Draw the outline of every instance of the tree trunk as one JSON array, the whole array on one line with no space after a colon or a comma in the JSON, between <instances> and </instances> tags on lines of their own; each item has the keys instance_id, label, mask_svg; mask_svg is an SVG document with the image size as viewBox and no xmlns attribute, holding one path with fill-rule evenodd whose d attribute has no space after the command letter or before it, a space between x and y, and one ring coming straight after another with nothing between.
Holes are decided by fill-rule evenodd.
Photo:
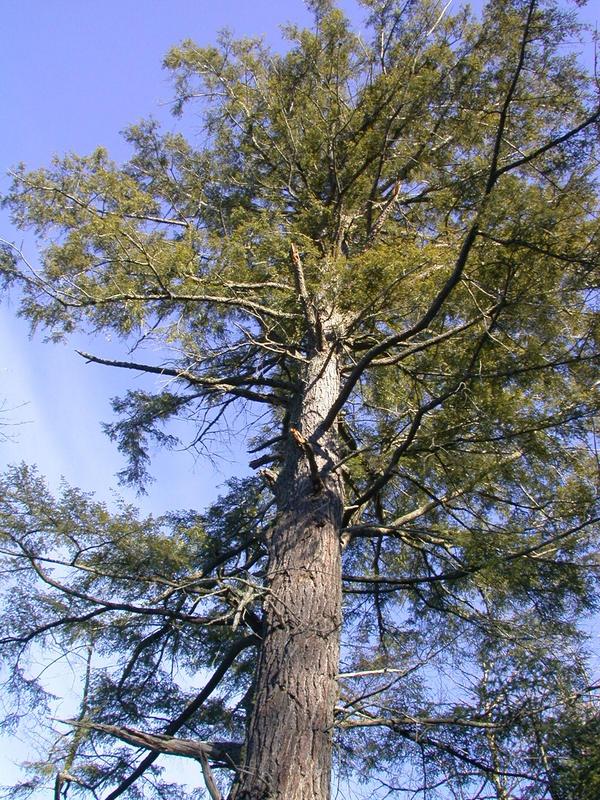
<instances>
[{"instance_id":1,"label":"tree trunk","mask_svg":"<svg viewBox=\"0 0 600 800\"><path fill-rule=\"evenodd\" d=\"M336 459L335 436L329 433L314 447L306 442L315 433L339 391L340 376L337 358L323 348L315 353L306 370L306 378L286 461L277 485L278 520L269 543L268 595L265 604L265 635L260 654L253 710L248 731L245 763L233 796L240 800L328 800L330 793L334 710L337 697L337 680L341 618L341 557L339 537L343 504L343 484L336 473L320 479L316 471Z\"/></svg>"}]
</instances>

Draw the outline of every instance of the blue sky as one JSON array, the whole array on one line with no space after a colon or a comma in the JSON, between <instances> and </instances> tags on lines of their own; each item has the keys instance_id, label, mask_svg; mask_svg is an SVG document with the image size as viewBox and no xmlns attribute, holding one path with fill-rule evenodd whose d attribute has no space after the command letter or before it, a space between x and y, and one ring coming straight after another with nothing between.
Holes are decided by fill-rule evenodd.
<instances>
[{"instance_id":1,"label":"blue sky","mask_svg":"<svg viewBox=\"0 0 600 800\"><path fill-rule=\"evenodd\" d=\"M0 174L21 160L31 167L46 165L54 154L69 151L87 153L98 145L105 145L116 161L127 157L127 149L118 132L149 114L163 121L167 127L178 127L169 114L170 85L160 61L171 46L188 37L204 45L213 42L218 31L226 26L241 35L262 35L275 44L279 39L278 26L285 21L309 22L309 16L302 0L218 0L102 0L4 0L1 17L4 34L0 51ZM13 300L0 304L0 408L4 399L11 441L0 443L0 460L5 464L22 460L37 464L54 487L61 477L108 500L116 485L115 474L123 465L120 455L100 430L100 421L111 419L109 399L142 379L85 363L73 352L76 345L105 356L115 352L113 343L100 340L93 343L72 340L63 345L43 344L39 335L30 340L26 323L15 318ZM206 461L195 461L189 453L159 453L152 468L157 480L141 503L146 512L206 504L228 476L245 468L246 457L239 448L225 451L217 469ZM0 756L0 784L15 778L12 762L26 756L27 743L12 742ZM0 237L21 244L29 258L35 263L35 249L31 239L12 229L5 214L0 215ZM590 7L583 13L591 22L599 15ZM355 4L346 0L341 5L357 14ZM186 124L192 132L196 126L194 116ZM3 176L0 192L9 184ZM119 490L134 501L133 494Z\"/></svg>"}]
</instances>

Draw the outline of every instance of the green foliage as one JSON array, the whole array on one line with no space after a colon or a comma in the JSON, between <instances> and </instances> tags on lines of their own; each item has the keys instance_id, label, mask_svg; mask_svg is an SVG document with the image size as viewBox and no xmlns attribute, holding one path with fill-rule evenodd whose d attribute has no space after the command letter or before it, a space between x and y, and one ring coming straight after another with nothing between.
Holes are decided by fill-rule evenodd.
<instances>
[{"instance_id":1,"label":"green foliage","mask_svg":"<svg viewBox=\"0 0 600 800\"><path fill-rule=\"evenodd\" d=\"M118 418L106 428L130 462L121 477L139 485L149 480L149 443L170 447L177 441L167 424L180 415L197 422L196 444L207 444L217 422L242 405L260 409L254 432L258 466L270 465L266 478L238 483L211 509L143 521L125 507L114 513L72 489L55 501L27 469L8 474L1 491L8 596L3 637L6 656L19 666L30 646L91 647L95 656L81 718L161 732L195 694L188 685L227 650L260 631L269 528L277 514L268 489L290 452L290 425L297 427L311 359L321 346L339 363L340 397L321 426L332 434L347 501L342 534L346 600L340 706L337 711L339 770L367 776L399 796L574 798L586 774L593 787L597 770L590 743L596 734L597 709L579 620L597 611L598 485L598 211L597 90L569 48L581 30L572 13L554 1L491 0L478 20L466 9L442 13L438 3L362 0L369 20L359 33L331 2L313 2L314 29L285 28L285 52L272 52L262 42L223 35L214 48L184 41L164 59L174 81L176 114L200 101L206 136L199 147L146 121L126 131L132 158L119 167L100 149L86 157L67 155L41 171L18 168L7 202L18 224L43 236L40 271L32 275L6 250L0 268L7 281L21 280L24 315L57 337L81 327L154 344L155 363L113 362L171 379L168 391L132 392L113 402ZM201 713L184 723L195 738L241 736L251 704L253 658L244 651ZM106 732L91 730L79 739L72 761L98 793L125 779L129 756ZM114 758L99 766L95 749ZM64 747L51 761L60 771Z\"/></svg>"},{"instance_id":2,"label":"green foliage","mask_svg":"<svg viewBox=\"0 0 600 800\"><path fill-rule=\"evenodd\" d=\"M559 755L553 760L553 792L557 800L593 800L600 790L600 763L598 757L598 743L600 739L600 727L597 713L588 708L587 718L565 713L565 720L557 720L551 736L560 740L556 743Z\"/></svg>"},{"instance_id":3,"label":"green foliage","mask_svg":"<svg viewBox=\"0 0 600 800\"><path fill-rule=\"evenodd\" d=\"M3 726L34 710L42 716L53 699L43 690L43 681L32 676L29 660L60 659L73 665L93 656L93 669L84 680L80 718L132 726L153 717L160 730L161 720L179 714L194 696L199 663L208 665L233 643L240 641L260 589L260 577L253 577L265 555L255 536L265 523L265 505L253 481L231 483L231 494L205 515L190 512L141 520L131 507L123 506L113 513L89 496L65 486L59 499L52 498L36 471L24 466L8 471L0 486L0 538L3 584L3 611L0 628L3 658L15 667L3 687L15 700L15 707L3 721ZM47 761L33 772L53 778L64 769L64 759L78 762L82 782L98 791L128 772L130 759L123 747L114 751L115 764L100 766L93 758L100 741L111 741L106 735L77 735L73 738L61 736ZM208 724L227 735L240 729L244 712L226 711L225 700L245 689L252 660L247 657L238 662L235 672L220 688L221 695L204 709L202 726L191 719L186 726L200 737Z\"/></svg>"}]
</instances>

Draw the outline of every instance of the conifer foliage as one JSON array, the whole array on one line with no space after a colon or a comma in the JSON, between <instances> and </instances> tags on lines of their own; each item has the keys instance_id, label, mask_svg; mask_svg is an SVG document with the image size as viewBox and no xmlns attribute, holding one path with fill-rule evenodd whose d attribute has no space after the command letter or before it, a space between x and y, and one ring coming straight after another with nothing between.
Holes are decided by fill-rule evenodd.
<instances>
[{"instance_id":1,"label":"conifer foliage","mask_svg":"<svg viewBox=\"0 0 600 800\"><path fill-rule=\"evenodd\" d=\"M244 407L253 427L250 459L256 477L235 481L214 507L142 520L127 506L113 511L71 487L53 498L33 469L20 467L3 476L0 495L0 534L5 603L0 636L17 721L26 708L44 715L44 685L31 679L28 659L55 652L81 665L81 705L71 721L55 722L56 743L15 796L48 782L58 798L185 797L204 785L213 800L328 800L334 780L377 798L581 798L580 773L598 786L598 712L581 621L597 607L598 493L594 417L598 412L598 87L572 55L580 31L572 11L552 0L490 0L479 19L432 0L361 0L366 25L357 31L332 1L314 0L312 29L286 28L284 48L223 35L214 48L184 42L165 57L175 83L175 114L203 113L203 135L190 141L146 121L127 130L132 158L117 166L104 150L58 158L46 169L17 171L7 202L17 223L40 234L40 267L6 255L2 276L20 287L23 314L58 338L77 330L106 332L139 344L135 356L113 361L100 352L82 354L90 363L157 375L156 392L136 388L114 402L115 420L106 429L128 460L122 478L139 485L148 480L150 447L178 443L168 424L180 416L194 420L196 446L212 447L211 433ZM159 769L163 753L192 758L198 765L198 787L167 786Z\"/></svg>"}]
</instances>

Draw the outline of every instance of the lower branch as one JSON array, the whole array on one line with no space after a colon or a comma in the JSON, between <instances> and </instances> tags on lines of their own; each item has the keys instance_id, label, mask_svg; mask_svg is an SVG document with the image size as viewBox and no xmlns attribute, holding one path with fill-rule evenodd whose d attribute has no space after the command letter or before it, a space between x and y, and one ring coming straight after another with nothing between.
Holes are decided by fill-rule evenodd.
<instances>
[{"instance_id":1,"label":"lower branch","mask_svg":"<svg viewBox=\"0 0 600 800\"><path fill-rule=\"evenodd\" d=\"M201 753L199 759L206 787L212 799L213 800L222 800L222 796L215 781L208 759L207 755Z\"/></svg>"},{"instance_id":2,"label":"lower branch","mask_svg":"<svg viewBox=\"0 0 600 800\"><path fill-rule=\"evenodd\" d=\"M130 745L161 753L191 758L201 761L209 759L220 767L235 769L239 762L241 750L241 744L235 742L221 741L212 742L183 739L161 734L151 734L132 728L96 723L90 721L66 720L65 723L75 727L93 730L105 733Z\"/></svg>"},{"instance_id":3,"label":"lower branch","mask_svg":"<svg viewBox=\"0 0 600 800\"><path fill-rule=\"evenodd\" d=\"M177 732L199 709L208 698L214 692L240 652L249 647L257 645L261 640L255 634L232 645L200 694L173 720L166 727L164 735L170 736ZM154 763L159 754L157 751L152 751L140 762L130 775L126 778L107 796L106 800L114 800L122 794L144 773L146 769Z\"/></svg>"}]
</instances>

